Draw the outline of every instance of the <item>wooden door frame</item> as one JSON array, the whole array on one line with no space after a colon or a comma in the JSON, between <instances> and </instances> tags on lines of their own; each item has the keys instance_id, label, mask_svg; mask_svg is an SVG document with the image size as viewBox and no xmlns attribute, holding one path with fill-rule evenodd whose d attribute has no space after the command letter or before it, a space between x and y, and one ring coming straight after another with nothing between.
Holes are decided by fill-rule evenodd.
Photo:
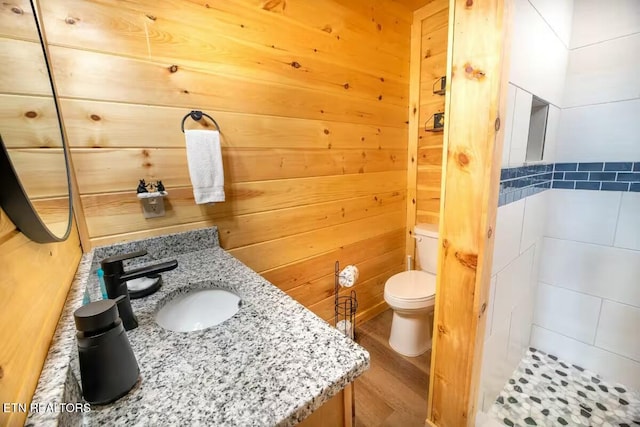
<instances>
[{"instance_id":1,"label":"wooden door frame","mask_svg":"<svg viewBox=\"0 0 640 427\"><path fill-rule=\"evenodd\" d=\"M500 117L504 117L507 88L508 54L509 0L450 0L447 72L447 90L445 104L445 128L443 152L443 172L439 228L439 253L427 425L457 427L474 425L479 384L495 233L504 128L500 123Z\"/></svg>"}]
</instances>

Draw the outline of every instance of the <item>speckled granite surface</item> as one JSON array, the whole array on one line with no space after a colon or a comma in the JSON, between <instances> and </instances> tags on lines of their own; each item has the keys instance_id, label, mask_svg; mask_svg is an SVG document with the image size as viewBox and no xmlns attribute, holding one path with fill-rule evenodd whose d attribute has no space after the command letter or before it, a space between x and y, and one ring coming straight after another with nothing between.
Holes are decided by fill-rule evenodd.
<instances>
[{"instance_id":1,"label":"speckled granite surface","mask_svg":"<svg viewBox=\"0 0 640 427\"><path fill-rule=\"evenodd\" d=\"M217 231L212 229L177 234L141 243L128 243L115 249L118 253L136 250L141 245L151 252L142 263L178 259L178 269L163 273L164 284L156 294L131 303L141 326L127 333L141 370L140 382L129 394L110 405L92 407L90 412L78 414L83 425L188 425L249 426L293 425L305 418L368 368L369 356L367 352L217 246ZM199 332L181 333L164 330L155 323L154 316L160 306L186 288L198 288L218 286L233 290L242 297L242 306L235 316L219 325ZM79 379L72 312L80 303L86 275L97 267L97 260L112 254L114 249L96 248L94 253L84 257L59 326L34 398L34 402L64 401L64 384L69 366ZM27 421L31 425L57 425L59 414L31 413ZM96 280L93 273L88 280Z\"/></svg>"}]
</instances>

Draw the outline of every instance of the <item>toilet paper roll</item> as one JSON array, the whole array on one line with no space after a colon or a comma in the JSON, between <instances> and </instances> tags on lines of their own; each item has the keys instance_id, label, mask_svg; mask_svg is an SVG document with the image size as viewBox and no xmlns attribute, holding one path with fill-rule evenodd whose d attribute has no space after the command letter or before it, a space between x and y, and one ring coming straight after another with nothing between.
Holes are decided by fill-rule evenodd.
<instances>
[{"instance_id":1,"label":"toilet paper roll","mask_svg":"<svg viewBox=\"0 0 640 427\"><path fill-rule=\"evenodd\" d=\"M349 265L345 267L339 275L339 284L344 287L352 287L358 279L359 273L358 268L354 265Z\"/></svg>"},{"instance_id":2,"label":"toilet paper roll","mask_svg":"<svg viewBox=\"0 0 640 427\"><path fill-rule=\"evenodd\" d=\"M342 320L337 323L336 328L341 332L348 337L353 338L352 327L351 322L348 320Z\"/></svg>"}]
</instances>

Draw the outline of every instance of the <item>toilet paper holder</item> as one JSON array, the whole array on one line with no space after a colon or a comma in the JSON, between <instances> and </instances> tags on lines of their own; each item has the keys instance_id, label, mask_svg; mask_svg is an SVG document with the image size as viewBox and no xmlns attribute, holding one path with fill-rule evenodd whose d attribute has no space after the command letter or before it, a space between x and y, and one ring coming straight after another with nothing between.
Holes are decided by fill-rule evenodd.
<instances>
[{"instance_id":1,"label":"toilet paper holder","mask_svg":"<svg viewBox=\"0 0 640 427\"><path fill-rule=\"evenodd\" d=\"M347 266L341 273L340 268L339 261L335 261L334 284L334 326L344 334L354 340L356 335L355 331L356 327L357 296L355 290L351 290L348 295L340 295L340 288L353 286L358 277L358 269L354 266Z\"/></svg>"}]
</instances>

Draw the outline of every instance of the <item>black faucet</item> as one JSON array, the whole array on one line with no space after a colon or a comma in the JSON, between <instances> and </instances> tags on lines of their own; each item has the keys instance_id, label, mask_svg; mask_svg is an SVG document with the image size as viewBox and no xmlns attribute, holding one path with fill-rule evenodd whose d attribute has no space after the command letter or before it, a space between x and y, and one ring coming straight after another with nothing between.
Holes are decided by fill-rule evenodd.
<instances>
[{"instance_id":1,"label":"black faucet","mask_svg":"<svg viewBox=\"0 0 640 427\"><path fill-rule=\"evenodd\" d=\"M123 261L129 259L146 255L147 250L141 250L136 252L108 257L101 261L101 266L104 273L104 280L107 294L110 299L115 299L122 296L118 301L118 308L125 330L135 329L138 325L137 319L133 312L130 301L127 284L127 281L175 269L178 265L177 259L170 261L154 265L139 268L125 272L123 266Z\"/></svg>"}]
</instances>

